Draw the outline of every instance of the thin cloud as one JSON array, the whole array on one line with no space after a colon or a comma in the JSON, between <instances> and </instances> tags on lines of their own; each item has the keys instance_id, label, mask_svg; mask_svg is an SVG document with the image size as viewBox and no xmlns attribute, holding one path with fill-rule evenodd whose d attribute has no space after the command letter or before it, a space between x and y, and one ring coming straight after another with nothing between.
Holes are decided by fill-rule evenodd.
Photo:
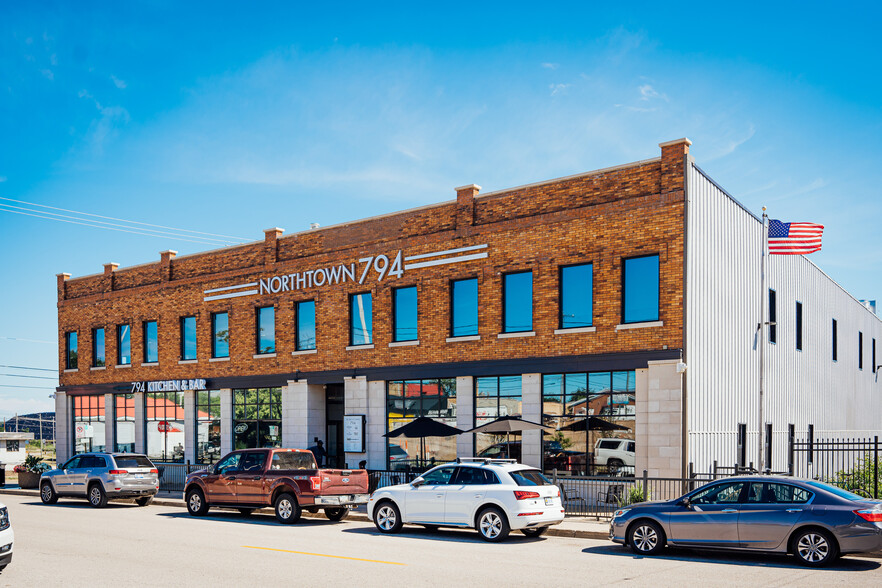
<instances>
[{"instance_id":1,"label":"thin cloud","mask_svg":"<svg viewBox=\"0 0 882 588\"><path fill-rule=\"evenodd\" d=\"M723 145L719 152L712 155L703 159L706 161L712 161L726 156L731 154L739 147L751 139L756 133L755 125L751 123L746 133L742 138L731 140Z\"/></svg>"},{"instance_id":2,"label":"thin cloud","mask_svg":"<svg viewBox=\"0 0 882 588\"><path fill-rule=\"evenodd\" d=\"M822 178L817 178L809 183L793 190L770 199L769 202L777 202L798 196L801 196L818 190L827 186L828 182Z\"/></svg>"},{"instance_id":3,"label":"thin cloud","mask_svg":"<svg viewBox=\"0 0 882 588\"><path fill-rule=\"evenodd\" d=\"M571 85L569 84L551 84L549 87L551 91L552 96L565 93Z\"/></svg>"},{"instance_id":4,"label":"thin cloud","mask_svg":"<svg viewBox=\"0 0 882 588\"><path fill-rule=\"evenodd\" d=\"M659 96L659 94L650 84L646 84L639 87L639 91L641 95L641 100L646 101Z\"/></svg>"},{"instance_id":5,"label":"thin cloud","mask_svg":"<svg viewBox=\"0 0 882 588\"><path fill-rule=\"evenodd\" d=\"M48 69L43 69L39 72L49 80L52 81L54 80L54 73L52 70Z\"/></svg>"},{"instance_id":6,"label":"thin cloud","mask_svg":"<svg viewBox=\"0 0 882 588\"><path fill-rule=\"evenodd\" d=\"M124 80L120 79L113 75L110 76L110 77L114 84L118 89L124 89L127 87L127 83Z\"/></svg>"},{"instance_id":7,"label":"thin cloud","mask_svg":"<svg viewBox=\"0 0 882 588\"><path fill-rule=\"evenodd\" d=\"M541 67L552 70L554 70L558 69L559 65L558 63L545 62L541 64Z\"/></svg>"}]
</instances>

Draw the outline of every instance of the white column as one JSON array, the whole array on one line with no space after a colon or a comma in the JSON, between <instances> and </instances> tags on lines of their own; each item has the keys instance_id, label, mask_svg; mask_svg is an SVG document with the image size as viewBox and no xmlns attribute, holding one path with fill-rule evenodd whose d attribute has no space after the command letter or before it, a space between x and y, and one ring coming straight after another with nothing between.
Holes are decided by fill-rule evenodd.
<instances>
[{"instance_id":1,"label":"white column","mask_svg":"<svg viewBox=\"0 0 882 588\"><path fill-rule=\"evenodd\" d=\"M683 428L685 420L682 413L682 375L676 372L677 360L649 361L645 379L638 376L636 381L637 389L636 425L638 429L637 434L644 430L645 441L638 436L638 441L645 450L645 459L641 459L641 445L637 445L636 474L640 476L645 468L650 476L659 477L681 477L685 474L683 466ZM646 400L641 412L641 398ZM641 391L641 383L644 387Z\"/></svg>"},{"instance_id":2,"label":"white column","mask_svg":"<svg viewBox=\"0 0 882 588\"><path fill-rule=\"evenodd\" d=\"M196 391L188 390L184 392L184 457L185 463L196 463L196 398Z\"/></svg>"},{"instance_id":3,"label":"white column","mask_svg":"<svg viewBox=\"0 0 882 588\"><path fill-rule=\"evenodd\" d=\"M366 415L366 428L365 432L367 454L349 465L356 468L361 460L367 460L369 469L386 469L386 463L387 439L383 437L386 431L386 404L385 400L386 388L386 380L368 381L368 409Z\"/></svg>"},{"instance_id":4,"label":"white column","mask_svg":"<svg viewBox=\"0 0 882 588\"><path fill-rule=\"evenodd\" d=\"M359 414L368 415L368 385L365 375L353 378L349 377L344 377L344 414ZM361 460L366 459L365 453L345 453L345 460L347 467L356 468Z\"/></svg>"},{"instance_id":5,"label":"white column","mask_svg":"<svg viewBox=\"0 0 882 588\"><path fill-rule=\"evenodd\" d=\"M145 417L144 392L133 392L134 412L135 440L135 452L145 454L147 450L145 435L146 430L145 423Z\"/></svg>"},{"instance_id":6,"label":"white column","mask_svg":"<svg viewBox=\"0 0 882 588\"><path fill-rule=\"evenodd\" d=\"M649 475L654 475L649 466L650 458L655 464L659 455L659 448L650 446L649 441L648 410L648 374L649 370L645 368L636 369L635 386L635 475L640 476L644 470L649 471ZM652 469L657 472L658 467Z\"/></svg>"},{"instance_id":7,"label":"white column","mask_svg":"<svg viewBox=\"0 0 882 588\"><path fill-rule=\"evenodd\" d=\"M474 428L474 378L470 376L456 377L456 427L462 430L468 430ZM457 435L457 457L472 457L474 454L473 434Z\"/></svg>"},{"instance_id":8,"label":"white column","mask_svg":"<svg viewBox=\"0 0 882 588\"><path fill-rule=\"evenodd\" d=\"M522 419L542 424L542 374L522 374ZM521 463L539 468L542 466L542 432L539 430L523 431L521 449Z\"/></svg>"},{"instance_id":9,"label":"white column","mask_svg":"<svg viewBox=\"0 0 882 588\"><path fill-rule=\"evenodd\" d=\"M221 443L220 452L222 456L232 451L233 447L233 439L232 422L233 418L232 399L232 389L220 389L221 429Z\"/></svg>"},{"instance_id":10,"label":"white column","mask_svg":"<svg viewBox=\"0 0 882 588\"><path fill-rule=\"evenodd\" d=\"M61 391L55 393L55 438L57 461L59 465L71 457L72 452L71 443L71 428L72 416L70 412L70 401L66 392Z\"/></svg>"},{"instance_id":11,"label":"white column","mask_svg":"<svg viewBox=\"0 0 882 588\"><path fill-rule=\"evenodd\" d=\"M293 448L305 449L314 445L313 438L325 439L326 430L326 402L324 386L319 384L308 384L307 380L288 381L288 385L282 388L282 426L283 446Z\"/></svg>"},{"instance_id":12,"label":"white column","mask_svg":"<svg viewBox=\"0 0 882 588\"><path fill-rule=\"evenodd\" d=\"M105 439L106 451L110 452L114 452L116 449L115 437L116 433L115 428L115 415L114 396L111 392L104 395L105 409Z\"/></svg>"}]
</instances>

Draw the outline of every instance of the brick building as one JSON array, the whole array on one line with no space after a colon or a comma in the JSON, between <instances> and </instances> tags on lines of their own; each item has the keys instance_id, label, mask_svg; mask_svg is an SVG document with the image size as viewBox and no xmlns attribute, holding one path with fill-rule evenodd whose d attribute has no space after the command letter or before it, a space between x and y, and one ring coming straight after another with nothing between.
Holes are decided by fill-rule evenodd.
<instances>
[{"instance_id":1,"label":"brick building","mask_svg":"<svg viewBox=\"0 0 882 588\"><path fill-rule=\"evenodd\" d=\"M312 447L316 438L325 441L329 462L353 467L364 459L370 468L405 467L420 458L419 442L382 435L423 414L466 430L503 415L516 415L557 429L543 444L537 431L526 432L513 447L488 434L426 439L425 457L432 461L473 454L519 453L522 462L576 472L635 467L663 475L682 475L689 460L723 459L738 421L758 430L750 380L755 375L755 350L740 340L738 351L721 359L714 354L756 324L759 310L760 223L695 167L686 138L661 144L658 158L486 194L476 184L457 188L455 201L284 236L282 229L268 229L260 242L182 257L164 250L158 262L127 268L107 263L102 274L72 279L67 273L58 275L60 385L56 399L59 458L90 449L138 450L158 460L210 463L232 448L260 445ZM841 328L860 330L875 371L879 320L843 292ZM796 294L812 281L791 273L821 271L796 255L771 272ZM605 438L633 438L636 447L622 455L594 449ZM756 260L726 264L727 251L752 247ZM780 402L770 391L767 414L786 420L782 389ZM798 416L818 429L827 402ZM695 411L722 416L717 430L708 430ZM727 291L752 287L757 294L727 301ZM859 395L871 394L876 383L855 382ZM850 430L876 429L879 418L872 424L851 422ZM737 383L722 373L721 365L740 373ZM719 329L721 320L743 321ZM866 404L879 415L879 400ZM806 379L818 378L806 365Z\"/></svg>"}]
</instances>

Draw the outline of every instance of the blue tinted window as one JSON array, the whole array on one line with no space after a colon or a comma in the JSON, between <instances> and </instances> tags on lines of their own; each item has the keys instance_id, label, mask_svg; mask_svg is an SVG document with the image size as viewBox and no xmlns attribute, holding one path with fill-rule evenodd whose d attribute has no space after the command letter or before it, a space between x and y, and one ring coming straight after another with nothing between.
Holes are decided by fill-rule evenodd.
<instances>
[{"instance_id":1,"label":"blue tinted window","mask_svg":"<svg viewBox=\"0 0 882 588\"><path fill-rule=\"evenodd\" d=\"M130 325L126 324L117 326L117 363L120 365L129 365L131 362L131 330Z\"/></svg>"},{"instance_id":2,"label":"blue tinted window","mask_svg":"<svg viewBox=\"0 0 882 588\"><path fill-rule=\"evenodd\" d=\"M418 332L417 289L415 285L411 287L393 289L394 326L393 341L410 341L418 339Z\"/></svg>"},{"instance_id":3,"label":"blue tinted window","mask_svg":"<svg viewBox=\"0 0 882 588\"><path fill-rule=\"evenodd\" d=\"M593 264L584 264L574 266L562 267L560 271L560 328L569 328L590 327L593 323Z\"/></svg>"},{"instance_id":4,"label":"blue tinted window","mask_svg":"<svg viewBox=\"0 0 882 588\"><path fill-rule=\"evenodd\" d=\"M297 332L297 350L311 350L316 348L315 302L311 300L297 303L296 308Z\"/></svg>"},{"instance_id":5,"label":"blue tinted window","mask_svg":"<svg viewBox=\"0 0 882 588\"><path fill-rule=\"evenodd\" d=\"M217 358L229 357L229 318L226 312L212 314L212 357Z\"/></svg>"},{"instance_id":6,"label":"blue tinted window","mask_svg":"<svg viewBox=\"0 0 882 588\"><path fill-rule=\"evenodd\" d=\"M504 276L504 302L503 333L532 331L532 272L519 272L521 273L508 274Z\"/></svg>"},{"instance_id":7,"label":"blue tinted window","mask_svg":"<svg viewBox=\"0 0 882 588\"><path fill-rule=\"evenodd\" d=\"M350 299L350 308L351 326L350 339L351 345L363 345L372 344L372 295L369 293L358 294L352 295Z\"/></svg>"},{"instance_id":8,"label":"blue tinted window","mask_svg":"<svg viewBox=\"0 0 882 588\"><path fill-rule=\"evenodd\" d=\"M93 367L101 367L105 366L105 330L102 328L93 329L93 345L92 349L93 353L92 362Z\"/></svg>"},{"instance_id":9,"label":"blue tinted window","mask_svg":"<svg viewBox=\"0 0 882 588\"><path fill-rule=\"evenodd\" d=\"M628 259L623 260L624 297L623 304L623 323L655 321L659 320L659 255L648 256Z\"/></svg>"},{"instance_id":10,"label":"blue tinted window","mask_svg":"<svg viewBox=\"0 0 882 588\"><path fill-rule=\"evenodd\" d=\"M193 360L197 359L196 317L183 317L181 320L181 360Z\"/></svg>"},{"instance_id":11,"label":"blue tinted window","mask_svg":"<svg viewBox=\"0 0 882 588\"><path fill-rule=\"evenodd\" d=\"M146 321L144 324L144 363L153 363L158 362L158 329L156 321Z\"/></svg>"},{"instance_id":12,"label":"blue tinted window","mask_svg":"<svg viewBox=\"0 0 882 588\"><path fill-rule=\"evenodd\" d=\"M274 307L263 307L257 309L257 354L264 354L275 353L275 332Z\"/></svg>"},{"instance_id":13,"label":"blue tinted window","mask_svg":"<svg viewBox=\"0 0 882 588\"><path fill-rule=\"evenodd\" d=\"M66 369L77 369L78 365L77 338L77 332L68 332L66 335L66 354L65 352L66 360Z\"/></svg>"},{"instance_id":14,"label":"blue tinted window","mask_svg":"<svg viewBox=\"0 0 882 588\"><path fill-rule=\"evenodd\" d=\"M478 282L476 278L461 280L453 281L451 285L452 311L452 320L451 337L478 335Z\"/></svg>"}]
</instances>

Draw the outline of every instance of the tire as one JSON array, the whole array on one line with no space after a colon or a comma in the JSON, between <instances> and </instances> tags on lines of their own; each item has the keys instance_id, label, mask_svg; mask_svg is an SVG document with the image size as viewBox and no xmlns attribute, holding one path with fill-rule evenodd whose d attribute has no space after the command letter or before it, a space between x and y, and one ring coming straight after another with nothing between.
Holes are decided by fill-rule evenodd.
<instances>
[{"instance_id":1,"label":"tire","mask_svg":"<svg viewBox=\"0 0 882 588\"><path fill-rule=\"evenodd\" d=\"M186 496L186 504L188 512L192 516L203 516L208 512L209 506L201 489L197 488L194 488L187 491Z\"/></svg>"},{"instance_id":2,"label":"tire","mask_svg":"<svg viewBox=\"0 0 882 588\"><path fill-rule=\"evenodd\" d=\"M401 516L400 511L395 503L387 500L378 504L373 514L373 517L376 528L382 533L390 534L399 532L403 526L403 522Z\"/></svg>"},{"instance_id":3,"label":"tire","mask_svg":"<svg viewBox=\"0 0 882 588\"><path fill-rule=\"evenodd\" d=\"M44 482L41 486L40 496L43 504L55 504L58 500L58 496L50 482Z\"/></svg>"},{"instance_id":4,"label":"tire","mask_svg":"<svg viewBox=\"0 0 882 588\"><path fill-rule=\"evenodd\" d=\"M835 539L827 532L816 528L802 529L794 534L791 540L791 551L801 565L812 567L822 567L830 564L839 557L839 546Z\"/></svg>"},{"instance_id":5,"label":"tire","mask_svg":"<svg viewBox=\"0 0 882 588\"><path fill-rule=\"evenodd\" d=\"M612 476L618 475L624 465L624 462L618 459L609 459L607 465L607 473Z\"/></svg>"},{"instance_id":6,"label":"tire","mask_svg":"<svg viewBox=\"0 0 882 588\"><path fill-rule=\"evenodd\" d=\"M346 518L349 514L349 509L345 507L340 508L333 508L325 509L324 512L325 516L330 520L335 522L340 521Z\"/></svg>"},{"instance_id":7,"label":"tire","mask_svg":"<svg viewBox=\"0 0 882 588\"><path fill-rule=\"evenodd\" d=\"M526 536L532 538L540 537L542 535L547 531L548 527L539 527L537 528L522 529L521 532Z\"/></svg>"},{"instance_id":8,"label":"tire","mask_svg":"<svg viewBox=\"0 0 882 588\"><path fill-rule=\"evenodd\" d=\"M283 524L293 524L300 520L302 511L295 496L289 493L282 493L275 499L275 515L277 520Z\"/></svg>"},{"instance_id":9,"label":"tire","mask_svg":"<svg viewBox=\"0 0 882 588\"><path fill-rule=\"evenodd\" d=\"M650 556L657 555L664 547L666 543L666 539L663 531L659 525L653 521L649 520L639 520L629 528L627 537L628 543L633 551L640 555Z\"/></svg>"},{"instance_id":10,"label":"tire","mask_svg":"<svg viewBox=\"0 0 882 588\"><path fill-rule=\"evenodd\" d=\"M104 508L107 504L107 498L106 493L100 483L93 483L89 488L87 497L90 505L95 508Z\"/></svg>"},{"instance_id":11,"label":"tire","mask_svg":"<svg viewBox=\"0 0 882 588\"><path fill-rule=\"evenodd\" d=\"M499 509L495 507L488 507L481 511L477 518L476 530L478 531L482 539L489 542L500 542L505 540L508 536L510 532L510 526L504 513Z\"/></svg>"},{"instance_id":12,"label":"tire","mask_svg":"<svg viewBox=\"0 0 882 588\"><path fill-rule=\"evenodd\" d=\"M137 498L135 502L141 507L148 506L152 502L154 497L152 496L145 496L147 497L143 497Z\"/></svg>"},{"instance_id":13,"label":"tire","mask_svg":"<svg viewBox=\"0 0 882 588\"><path fill-rule=\"evenodd\" d=\"M251 508L237 508L238 512L244 516L248 516L252 514L253 513L255 509Z\"/></svg>"}]
</instances>

